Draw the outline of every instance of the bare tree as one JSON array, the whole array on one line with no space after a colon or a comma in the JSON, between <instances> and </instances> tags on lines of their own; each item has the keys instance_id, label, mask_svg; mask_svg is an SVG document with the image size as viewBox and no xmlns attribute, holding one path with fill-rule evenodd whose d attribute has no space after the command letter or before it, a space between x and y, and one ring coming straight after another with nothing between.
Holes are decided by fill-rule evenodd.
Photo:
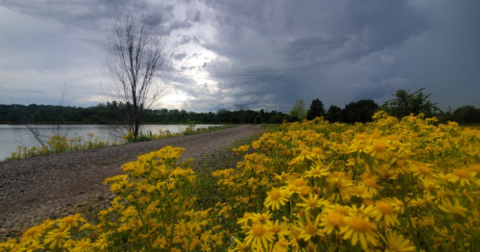
<instances>
[{"instance_id":1,"label":"bare tree","mask_svg":"<svg viewBox=\"0 0 480 252\"><path fill-rule=\"evenodd\" d=\"M121 116L118 120L117 134L125 134L128 132L133 132L133 137L136 141L139 133L139 128L145 117L145 110L150 108L157 100L159 97L167 91L166 84L159 79L160 68L166 63L166 36L162 34L159 28L155 23L153 18L145 15L138 15L134 10L130 14L117 16L107 36L109 44L108 53L105 63L105 68L107 76L111 79L111 84L107 90L107 95L114 100L118 100L123 103Z\"/></svg>"}]
</instances>

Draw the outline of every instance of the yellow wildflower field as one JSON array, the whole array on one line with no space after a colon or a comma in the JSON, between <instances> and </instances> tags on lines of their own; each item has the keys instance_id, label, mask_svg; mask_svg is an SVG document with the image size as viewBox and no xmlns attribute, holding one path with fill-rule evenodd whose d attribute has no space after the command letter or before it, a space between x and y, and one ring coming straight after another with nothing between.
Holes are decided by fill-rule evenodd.
<instances>
[{"instance_id":1,"label":"yellow wildflower field","mask_svg":"<svg viewBox=\"0 0 480 252\"><path fill-rule=\"evenodd\" d=\"M28 229L20 239L0 243L0 249L6 251L188 251L480 251L480 202L480 130L473 128L462 128L453 122L437 125L436 118L425 118L421 115L404 117L401 121L383 112L377 112L372 123L349 125L328 123L321 118L283 125L279 131L267 133L251 144L233 150L243 158L236 167L213 172L218 202L207 209L200 209L196 204L196 184L200 183L191 168L191 161L176 165L182 149L169 146L158 151L140 156L137 161L123 165L124 174L105 180L117 197L111 203L111 207L99 213L100 223L87 223L79 214L52 221L48 219L41 225Z\"/></svg>"}]
</instances>

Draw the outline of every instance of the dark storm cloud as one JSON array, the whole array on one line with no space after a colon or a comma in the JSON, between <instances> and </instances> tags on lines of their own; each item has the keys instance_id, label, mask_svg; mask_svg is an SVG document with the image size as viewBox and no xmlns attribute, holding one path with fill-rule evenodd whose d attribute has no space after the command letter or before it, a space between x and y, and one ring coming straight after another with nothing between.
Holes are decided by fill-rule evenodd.
<instances>
[{"instance_id":1,"label":"dark storm cloud","mask_svg":"<svg viewBox=\"0 0 480 252\"><path fill-rule=\"evenodd\" d=\"M285 111L298 98L316 98L311 94L322 93L322 89L333 89L331 85L341 85L344 90L349 83L324 83L321 76L317 76L317 81L305 77L302 73L308 69L312 73L317 69L328 68L338 62L347 61L353 62L385 49L397 47L407 40L425 30L428 24L422 16L422 12L414 9L405 2L398 1L391 4L385 4L381 1L365 1L365 6L352 1L333 4L317 1L305 1L301 4L291 1L272 2L266 1L216 1L209 3L211 7L216 9L218 14L216 26L218 34L215 42L204 45L209 49L227 58L234 67L226 68L220 62L217 67L206 67L210 74L221 83L222 88L234 90L253 90L261 95L256 96L259 100L266 99L261 94L269 94L272 100L268 102ZM337 99L343 102L354 97L353 93L348 93ZM242 91L230 93L237 97L242 97ZM359 81L352 75L351 83Z\"/></svg>"},{"instance_id":2,"label":"dark storm cloud","mask_svg":"<svg viewBox=\"0 0 480 252\"><path fill-rule=\"evenodd\" d=\"M219 13L215 25L218 34L215 41L204 46L227 59L232 68L207 68L212 76L221 81L222 87L231 88L239 86L246 90L255 90L273 97L275 106L284 108L290 106L297 98L312 99L321 96L325 103L341 105L360 99L373 99L381 103L399 88L414 90L424 87L439 98L450 86L443 81L437 84L431 83L435 79L453 79L467 83L465 89L478 90L471 84L480 79L472 68L479 65L478 46L474 46L480 33L473 31L479 16L473 13L479 4L474 2L460 3L421 1L390 1L372 0L368 1L278 1L216 1L207 3ZM443 44L451 47L439 53L434 47ZM283 79L282 88L268 88L278 86L278 79ZM462 61L452 67L449 59ZM470 98L468 102L478 102L471 98L471 93L466 92L465 96ZM254 66L259 66L269 70L255 70ZM447 32L441 31L445 26L452 28ZM448 33L455 34L453 40ZM449 97L456 100L458 105L459 98ZM468 49L473 53L464 54ZM446 19L441 15L450 15ZM456 5L452 10L449 5ZM445 24L437 23L443 20Z\"/></svg>"},{"instance_id":3,"label":"dark storm cloud","mask_svg":"<svg viewBox=\"0 0 480 252\"><path fill-rule=\"evenodd\" d=\"M328 52L343 47L346 42L347 42L347 38L337 38L333 40L329 40L323 39L319 37L307 37L303 38L300 38L293 41L288 44L285 49L286 61L307 61L311 63L320 62L330 62L336 60L329 57Z\"/></svg>"},{"instance_id":4,"label":"dark storm cloud","mask_svg":"<svg viewBox=\"0 0 480 252\"><path fill-rule=\"evenodd\" d=\"M217 107L233 109L237 103L248 104L250 109L255 109L284 110L288 109L284 104L280 104L276 101L282 99L288 99L289 96L295 96L299 94L299 90L295 86L295 79L287 72L281 70L258 66L239 67L235 66L226 66L225 62L211 62L206 68L215 78L218 82L218 86L221 91L214 95L222 98L220 103L217 103Z\"/></svg>"},{"instance_id":5,"label":"dark storm cloud","mask_svg":"<svg viewBox=\"0 0 480 252\"><path fill-rule=\"evenodd\" d=\"M355 49L350 57L354 59L379 51L389 47L399 46L406 40L423 32L429 27L429 23L424 12L413 8L408 1L389 1L374 0L370 1L351 1L349 5L345 18L347 19L347 27L344 32L355 34Z\"/></svg>"},{"instance_id":6,"label":"dark storm cloud","mask_svg":"<svg viewBox=\"0 0 480 252\"><path fill-rule=\"evenodd\" d=\"M94 30L99 29L103 31L108 27L107 25L111 23L111 19L128 11L133 10L137 13L143 13L149 17L144 21L154 25L164 26L164 30L168 33L176 29L185 28L189 26L189 22L172 21L174 17L173 10L175 5L171 2L159 2L149 3L149 1L143 0L129 1L131 0L94 0L90 1L76 0L71 1L55 0L38 0L34 1L24 0L2 0L0 4L8 8L34 17L50 19L57 21L67 26L71 26Z\"/></svg>"}]
</instances>

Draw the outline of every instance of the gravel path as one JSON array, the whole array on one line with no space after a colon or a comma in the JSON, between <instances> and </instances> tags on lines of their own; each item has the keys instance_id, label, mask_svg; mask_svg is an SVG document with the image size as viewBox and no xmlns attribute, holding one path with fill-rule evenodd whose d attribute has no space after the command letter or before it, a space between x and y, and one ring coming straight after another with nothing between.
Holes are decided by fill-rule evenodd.
<instances>
[{"instance_id":1,"label":"gravel path","mask_svg":"<svg viewBox=\"0 0 480 252\"><path fill-rule=\"evenodd\" d=\"M127 162L135 160L139 155L153 151L169 145L186 148L179 161L191 158L197 159L228 146L238 140L263 131L260 126L252 125L243 125L227 129L193 135L158 140L111 147L101 148L7 162L0 162L0 241L13 236L33 225L37 225L46 218L57 218L70 213L72 207L80 207L88 200L94 198L106 202L111 198L108 188L101 184L106 178L123 173L119 166Z\"/></svg>"}]
</instances>

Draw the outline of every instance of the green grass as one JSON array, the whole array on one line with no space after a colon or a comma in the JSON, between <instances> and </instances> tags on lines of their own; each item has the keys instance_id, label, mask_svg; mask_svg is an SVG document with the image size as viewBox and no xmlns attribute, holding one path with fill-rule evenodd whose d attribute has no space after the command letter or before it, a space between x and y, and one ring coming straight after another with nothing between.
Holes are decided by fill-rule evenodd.
<instances>
[{"instance_id":1,"label":"green grass","mask_svg":"<svg viewBox=\"0 0 480 252\"><path fill-rule=\"evenodd\" d=\"M261 124L262 128L263 128L270 132L275 131L281 130L280 129L280 128L282 124Z\"/></svg>"},{"instance_id":2,"label":"green grass","mask_svg":"<svg viewBox=\"0 0 480 252\"><path fill-rule=\"evenodd\" d=\"M205 157L193 161L193 169L197 177L194 192L197 198L197 206L202 210L214 207L217 202L223 202L224 197L217 189L217 183L218 179L212 176L212 172L230 168L236 168L237 162L241 161L242 157L237 155L231 150L240 146L250 144L259 138L264 133L258 133L254 135L237 141L231 145L228 146Z\"/></svg>"},{"instance_id":3,"label":"green grass","mask_svg":"<svg viewBox=\"0 0 480 252\"><path fill-rule=\"evenodd\" d=\"M261 132L239 140L228 146L205 157L193 161L193 169L197 177L195 188L195 193L198 199L197 202L198 209L204 210L215 206L216 202L223 202L224 198L221 192L217 190L217 184L218 178L213 177L212 174L214 171L232 168L236 168L237 162L241 161L244 157L238 156L231 149L237 148L243 145L249 145L254 141L260 138L265 132ZM262 124L261 126L268 132L277 131L280 129L281 124Z\"/></svg>"}]
</instances>

